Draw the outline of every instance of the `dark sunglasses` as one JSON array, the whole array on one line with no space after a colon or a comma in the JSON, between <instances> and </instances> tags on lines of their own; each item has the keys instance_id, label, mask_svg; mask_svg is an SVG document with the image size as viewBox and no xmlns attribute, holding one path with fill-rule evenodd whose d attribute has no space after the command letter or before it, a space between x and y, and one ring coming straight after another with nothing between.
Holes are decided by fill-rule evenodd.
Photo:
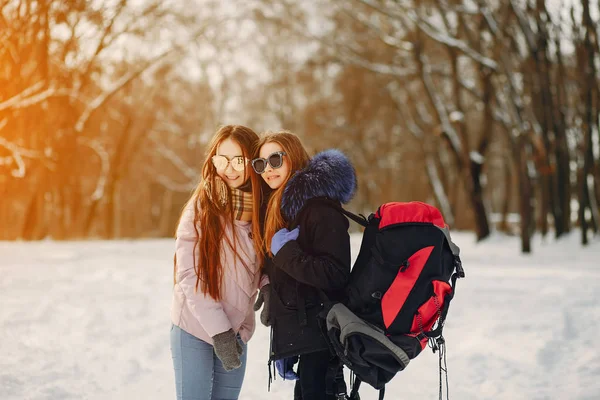
<instances>
[{"instance_id":1,"label":"dark sunglasses","mask_svg":"<svg viewBox=\"0 0 600 400\"><path fill-rule=\"evenodd\" d=\"M266 158L257 158L252 161L252 166L254 170L257 174L261 174L265 172L267 165L270 165L273 169L277 169L281 167L283 163L283 156L287 154L283 151L279 151L271 154Z\"/></svg>"}]
</instances>

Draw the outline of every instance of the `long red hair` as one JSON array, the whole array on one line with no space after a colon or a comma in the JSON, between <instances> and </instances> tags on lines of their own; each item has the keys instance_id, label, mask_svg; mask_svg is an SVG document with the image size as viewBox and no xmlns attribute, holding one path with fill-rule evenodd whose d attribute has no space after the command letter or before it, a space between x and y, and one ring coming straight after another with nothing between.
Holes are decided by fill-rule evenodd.
<instances>
[{"instance_id":1,"label":"long red hair","mask_svg":"<svg viewBox=\"0 0 600 400\"><path fill-rule=\"evenodd\" d=\"M209 295L217 301L221 299L224 270L221 258L221 251L224 244L231 247L237 259L237 237L233 235L233 243L225 233L225 223L233 226L234 216L231 190L219 177L211 159L216 153L219 144L223 141L230 138L240 145L244 157L250 160L259 139L258 135L251 129L240 125L227 125L220 128L216 133L209 144L202 170L201 180L186 205L193 204L194 210L194 227L197 239L194 248L194 266L197 278L195 286L196 290ZM258 257L258 264L262 266L263 252L260 232L259 215L262 194L260 178L250 171L251 166L247 163L245 174L246 178L251 180L253 203L252 220L253 244ZM177 262L175 256L174 265L174 283L176 283L176 274ZM250 268L239 257L246 269ZM221 200L226 194L226 202Z\"/></svg>"},{"instance_id":2,"label":"long red hair","mask_svg":"<svg viewBox=\"0 0 600 400\"><path fill-rule=\"evenodd\" d=\"M281 212L281 201L283 192L288 181L296 172L304 168L308 165L310 158L298 136L291 132L287 131L280 131L278 132L267 132L262 135L257 145L254 157L259 157L260 148L267 143L276 143L280 145L282 149L286 154L286 159L290 164L289 173L281 186L272 192L267 207L264 228L264 232L260 239L263 248L266 254L271 254L271 248L270 243L273 236L277 231L285 226L285 221ZM260 257L264 257L263 253Z\"/></svg>"}]
</instances>

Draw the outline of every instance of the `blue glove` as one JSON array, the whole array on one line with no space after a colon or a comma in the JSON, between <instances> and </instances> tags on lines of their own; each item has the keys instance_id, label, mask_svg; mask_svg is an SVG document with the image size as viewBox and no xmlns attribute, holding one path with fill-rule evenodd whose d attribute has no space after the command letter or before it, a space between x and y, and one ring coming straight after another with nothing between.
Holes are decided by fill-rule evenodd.
<instances>
[{"instance_id":1,"label":"blue glove","mask_svg":"<svg viewBox=\"0 0 600 400\"><path fill-rule=\"evenodd\" d=\"M292 357L286 358L275 361L276 368L280 376L285 380L297 380L299 379L298 375L294 372L293 367L298 361L298 356L294 356Z\"/></svg>"},{"instance_id":2,"label":"blue glove","mask_svg":"<svg viewBox=\"0 0 600 400\"><path fill-rule=\"evenodd\" d=\"M276 255L279 250L289 241L298 239L299 233L299 226L292 231L288 231L288 229L284 228L275 233L276 234L272 237L271 244L271 251L273 255Z\"/></svg>"}]
</instances>

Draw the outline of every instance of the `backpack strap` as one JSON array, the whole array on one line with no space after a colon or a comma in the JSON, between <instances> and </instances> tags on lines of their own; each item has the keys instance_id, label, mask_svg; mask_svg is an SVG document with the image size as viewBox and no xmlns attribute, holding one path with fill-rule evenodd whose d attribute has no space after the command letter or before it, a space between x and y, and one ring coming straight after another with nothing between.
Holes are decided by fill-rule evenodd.
<instances>
[{"instance_id":1,"label":"backpack strap","mask_svg":"<svg viewBox=\"0 0 600 400\"><path fill-rule=\"evenodd\" d=\"M353 385L352 386L351 392L349 398L351 400L357 400L360 398L356 396L359 394L358 393L361 383L362 382L360 378L356 377Z\"/></svg>"},{"instance_id":2,"label":"backpack strap","mask_svg":"<svg viewBox=\"0 0 600 400\"><path fill-rule=\"evenodd\" d=\"M443 228L439 228L443 233L451 251L452 251L454 258L454 267L455 271L451 277L452 292L446 297L446 301L440 315L438 326L434 330L424 333L427 337L434 338L440 336L442 333L443 326L448 312L450 303L455 294L456 288L456 283L459 278L464 278L465 274L459 254L461 249L451 240L450 234L448 226Z\"/></svg>"},{"instance_id":3,"label":"backpack strap","mask_svg":"<svg viewBox=\"0 0 600 400\"><path fill-rule=\"evenodd\" d=\"M457 280L465 276L461 261L458 255L455 255L455 259L454 264L456 272L451 277L452 292L446 296L446 301L441 312L437 327L433 330L424 333L427 337L434 338L440 336L442 332L444 324L449 308L450 303L453 298L455 294Z\"/></svg>"},{"instance_id":4,"label":"backpack strap","mask_svg":"<svg viewBox=\"0 0 600 400\"><path fill-rule=\"evenodd\" d=\"M325 197L315 197L317 198L312 198L307 201L302 209L298 214L298 216L294 222L293 221L293 226L297 226L299 217L304 209L309 205L315 203L326 205L339 211L345 216L366 228L369 224L369 219L363 215L357 215L351 212L344 209L338 202Z\"/></svg>"},{"instance_id":5,"label":"backpack strap","mask_svg":"<svg viewBox=\"0 0 600 400\"><path fill-rule=\"evenodd\" d=\"M350 219L356 222L362 226L366 228L369 224L369 222L367 218L363 215L357 215L353 213L346 210L340 205L341 206L337 207L340 212Z\"/></svg>"},{"instance_id":6,"label":"backpack strap","mask_svg":"<svg viewBox=\"0 0 600 400\"><path fill-rule=\"evenodd\" d=\"M336 357L329 361L328 367L326 373L326 394L333 396L337 400L347 400L347 387L344 379L343 370L343 364L339 358Z\"/></svg>"},{"instance_id":7,"label":"backpack strap","mask_svg":"<svg viewBox=\"0 0 600 400\"><path fill-rule=\"evenodd\" d=\"M360 400L360 396L358 394L359 389L362 382L361 378L356 377L350 394L348 398L350 400ZM384 399L385 391L385 386L383 386L379 391L379 395L378 399L382 400Z\"/></svg>"}]
</instances>

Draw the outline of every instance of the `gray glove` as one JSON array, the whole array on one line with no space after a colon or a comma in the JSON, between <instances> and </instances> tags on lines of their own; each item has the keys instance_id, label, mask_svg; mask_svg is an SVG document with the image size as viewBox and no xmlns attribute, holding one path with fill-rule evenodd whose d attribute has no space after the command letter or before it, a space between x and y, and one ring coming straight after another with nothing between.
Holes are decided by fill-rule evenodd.
<instances>
[{"instance_id":1,"label":"gray glove","mask_svg":"<svg viewBox=\"0 0 600 400\"><path fill-rule=\"evenodd\" d=\"M226 371L230 371L241 366L241 362L240 357L243 352L243 347L239 342L236 335L232 329L218 334L212 337L213 341L214 352L221 361L223 366Z\"/></svg>"},{"instance_id":2,"label":"gray glove","mask_svg":"<svg viewBox=\"0 0 600 400\"><path fill-rule=\"evenodd\" d=\"M263 309L260 314L260 320L263 325L269 327L272 323L270 313L270 295L271 287L269 283L261 288L256 301L253 308L255 312L259 310L264 303Z\"/></svg>"}]
</instances>

